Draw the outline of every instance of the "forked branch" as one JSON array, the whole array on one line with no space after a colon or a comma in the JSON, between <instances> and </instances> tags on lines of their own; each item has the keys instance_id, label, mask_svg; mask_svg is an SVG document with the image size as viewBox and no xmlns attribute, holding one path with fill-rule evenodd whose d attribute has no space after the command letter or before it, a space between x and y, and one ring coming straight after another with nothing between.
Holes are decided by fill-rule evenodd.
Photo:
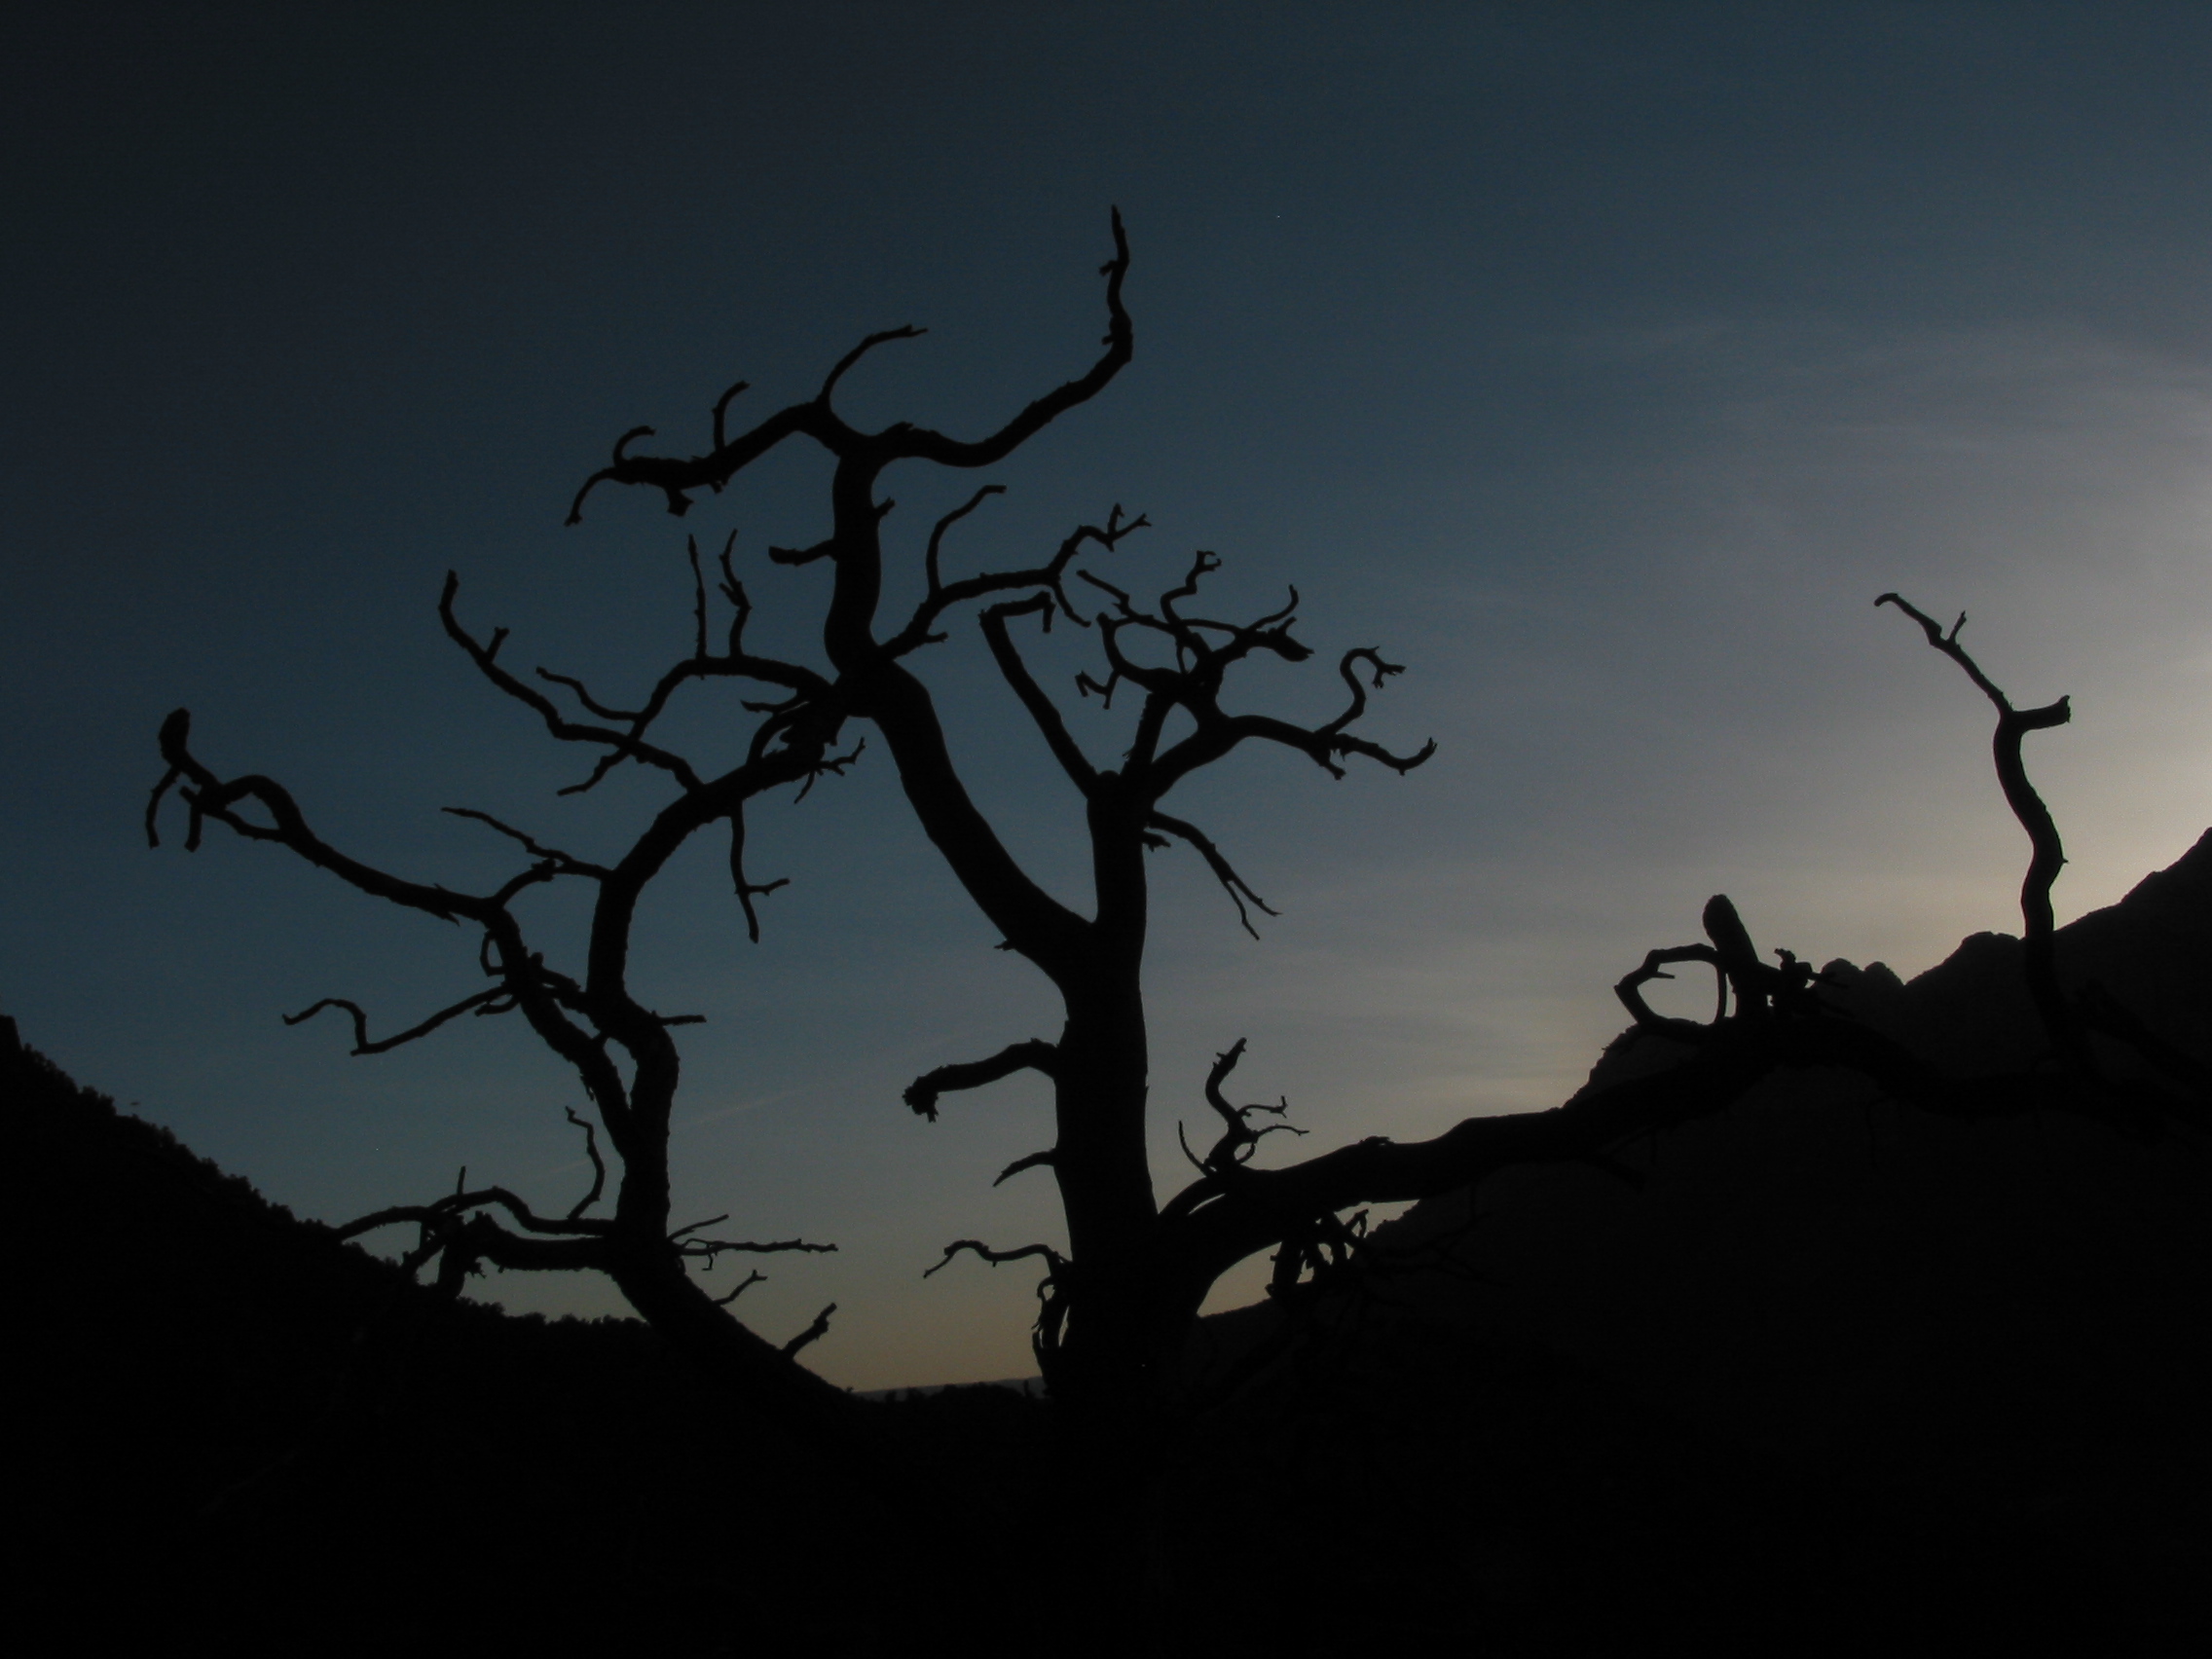
<instances>
[{"instance_id":1,"label":"forked branch","mask_svg":"<svg viewBox=\"0 0 2212 1659\"><path fill-rule=\"evenodd\" d=\"M481 1015L510 1012L515 1006L512 993L503 983L477 993L434 1014L414 1027L387 1038L373 1041L368 1037L365 1012L354 1002L341 998L323 998L298 1014L281 1016L285 1026L299 1025L328 1008L339 1008L350 1014L356 1042L350 1054L361 1056L387 1052L429 1034L449 1021L472 1010Z\"/></svg>"},{"instance_id":2,"label":"forked branch","mask_svg":"<svg viewBox=\"0 0 2212 1659\"><path fill-rule=\"evenodd\" d=\"M1222 1086L1239 1062L1246 1048L1246 1039L1239 1038L1229 1050L1217 1056L1203 1087L1204 1097L1224 1123L1224 1132L1201 1165L1210 1174L1219 1176L1249 1161L1260 1140L1270 1132L1286 1131L1303 1137L1308 1131L1284 1122L1288 1109L1286 1097L1273 1105L1258 1104L1233 1107L1222 1091ZM1272 1114L1279 1121L1255 1129L1249 1121L1253 1113Z\"/></svg>"},{"instance_id":3,"label":"forked branch","mask_svg":"<svg viewBox=\"0 0 2212 1659\"><path fill-rule=\"evenodd\" d=\"M634 758L666 771L687 790L701 789L701 781L683 757L645 742L634 733L577 723L567 719L548 696L507 671L497 659L508 634L505 629L496 629L488 642L480 642L460 623L453 608L460 586L458 574L449 571L437 610L448 637L458 644L493 684L538 715L550 734L561 741L604 745L607 751L588 779L560 793L580 793L594 787L620 758Z\"/></svg>"},{"instance_id":4,"label":"forked branch","mask_svg":"<svg viewBox=\"0 0 2212 1659\"><path fill-rule=\"evenodd\" d=\"M1134 329L1122 298L1130 253L1118 208L1110 216L1115 253L1099 270L1106 278L1108 324L1103 352L1088 371L1037 398L991 434L977 440L963 440L903 423L874 433L863 433L848 425L830 405L838 381L867 352L885 342L915 337L923 331L909 326L871 334L838 362L814 399L783 409L735 438L724 438L721 416L732 392L717 408L710 454L685 458L629 455L626 444L651 430L637 427L619 443L609 464L588 476L574 498L567 523L580 523L584 499L603 482L659 489L672 515L686 514L694 490L719 491L734 475L792 436L806 435L839 458L861 458L876 471L901 459L919 459L949 466L976 467L995 464L1062 414L1096 395L1132 357Z\"/></svg>"},{"instance_id":5,"label":"forked branch","mask_svg":"<svg viewBox=\"0 0 2212 1659\"><path fill-rule=\"evenodd\" d=\"M940 579L940 547L944 532L991 496L1004 493L1003 487L994 485L978 490L968 501L940 520L931 535L925 557L926 594L904 627L884 647L888 655L903 656L926 643L942 637L930 631L947 608L994 593L1034 589L1042 602L993 609L1007 615L1042 608L1048 632L1054 610L1083 627L1090 623L1068 598L1065 581L1073 561L1087 544L1112 553L1124 538L1150 525L1144 514L1124 521L1120 503L1113 504L1104 526L1081 524L1063 539L1051 559L1041 566L980 573L946 584Z\"/></svg>"},{"instance_id":6,"label":"forked branch","mask_svg":"<svg viewBox=\"0 0 2212 1659\"><path fill-rule=\"evenodd\" d=\"M1246 902L1270 917L1279 916L1237 873L1212 840L1191 824L1156 810L1148 818L1149 827L1187 841L1200 855L1235 906L1239 921L1245 932L1256 940L1259 937L1246 909Z\"/></svg>"},{"instance_id":7,"label":"forked branch","mask_svg":"<svg viewBox=\"0 0 2212 1659\"><path fill-rule=\"evenodd\" d=\"M496 1186L470 1191L458 1191L429 1204L391 1206L359 1218L337 1229L335 1236L346 1240L392 1224L411 1223L423 1226L440 1225L472 1211L494 1208L505 1211L516 1224L532 1234L600 1237L612 1233L613 1222L577 1217L556 1218L538 1216L525 1201L505 1188Z\"/></svg>"}]
</instances>

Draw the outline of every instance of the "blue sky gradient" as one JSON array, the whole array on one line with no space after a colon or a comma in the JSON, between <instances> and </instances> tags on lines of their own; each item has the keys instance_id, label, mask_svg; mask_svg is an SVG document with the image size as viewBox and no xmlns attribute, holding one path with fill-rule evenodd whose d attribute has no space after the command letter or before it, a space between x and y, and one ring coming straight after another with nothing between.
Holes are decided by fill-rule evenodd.
<instances>
[{"instance_id":1,"label":"blue sky gradient","mask_svg":"<svg viewBox=\"0 0 2212 1659\"><path fill-rule=\"evenodd\" d=\"M1114 386L984 478L892 478L907 544L980 480L1010 487L949 543L954 563L1024 558L1119 500L1157 526L1113 558L1140 584L1214 548L1220 609L1259 612L1295 583L1312 645L1378 645L1410 671L1373 705L1371 734L1441 751L1410 778L1239 756L1184 802L1282 914L1252 943L1196 860L1161 855L1152 980L1161 1180L1211 1053L1244 1036L1255 1097L1287 1093L1311 1148L1563 1099L1621 1021L1608 985L1726 890L1763 944L1922 970L1971 930L2013 928L2023 844L1987 773L1985 706L1875 595L1973 615L1966 638L2019 700L2074 694L2077 720L2029 752L2071 845L2060 918L2112 902L2211 823L2212 15L2196 5L1641 5L82 6L16 19L0 103L8 236L0 245L0 1003L37 1046L304 1213L335 1219L446 1188L459 1164L549 1200L582 1185L571 1082L510 1021L468 1021L387 1058L350 1060L338 1023L284 1029L278 1014L343 994L391 1028L475 988L472 942L255 845L147 852L138 827L162 716L185 703L210 763L282 778L333 840L410 875L482 883L506 867L497 840L435 810L474 804L588 853L650 809L648 780L557 802L578 767L443 641L432 606L454 568L464 618L619 698L686 647L685 531L738 536L763 640L803 654L821 572L770 568L762 549L820 534L826 467L794 446L679 524L642 495L601 492L581 528L561 525L573 487L635 424L687 450L730 379L757 413L801 397L862 333L912 321L931 333L871 357L841 394L849 417L978 431L1091 360L1111 203L1129 222L1137 359ZM746 1305L771 1337L841 1304L811 1362L860 1387L1026 1371L1026 1271L920 1272L953 1236L1052 1237L1048 1177L988 1181L1047 1136L1043 1092L1018 1079L918 1122L898 1098L916 1072L1051 1029L1044 985L1002 952L902 812L894 778L871 753L849 778L754 815L756 873L789 877L753 947L707 851L671 873L640 932L640 984L711 1021L688 1041L682 1202L760 1235L835 1238L840 1254L776 1265ZM968 626L928 664L978 793L1036 869L1081 900L1072 803ZM612 1292L502 1276L482 1289L516 1307L612 1309ZM1330 706L1334 677L1309 665L1250 693L1286 713ZM732 741L705 693L676 722L702 754Z\"/></svg>"}]
</instances>

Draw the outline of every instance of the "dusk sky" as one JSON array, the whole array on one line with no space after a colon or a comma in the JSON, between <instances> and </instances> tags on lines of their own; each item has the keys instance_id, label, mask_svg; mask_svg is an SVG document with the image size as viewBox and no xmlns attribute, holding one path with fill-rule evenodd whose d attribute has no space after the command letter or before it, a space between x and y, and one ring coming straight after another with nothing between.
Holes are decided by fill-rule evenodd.
<instances>
[{"instance_id":1,"label":"dusk sky","mask_svg":"<svg viewBox=\"0 0 2212 1659\"><path fill-rule=\"evenodd\" d=\"M849 418L981 432L1096 356L1111 204L1128 223L1136 359L1105 392L986 475L894 474L894 546L986 481L1009 488L948 541L948 566L1023 563L1118 501L1155 526L1111 557L1141 587L1217 550L1216 613L1259 614L1295 583L1315 663L1253 681L1246 707L1333 713L1336 652L1375 645L1409 671L1372 702L1365 732L1438 756L1409 777L1242 754L1177 797L1281 914L1255 944L1187 850L1154 860L1155 1170L1171 1191L1209 1056L1243 1036L1248 1097L1288 1096L1307 1150L1564 1100L1624 1020L1608 987L1651 946L1690 941L1708 895L1730 893L1761 945L1922 971L1974 930L2015 931L2024 844L1988 769L1988 706L1876 594L1972 617L1964 639L2020 702L2074 696L2074 724L2031 739L2028 757L2070 843L2060 920L2113 902L2212 821L2212 7L2152 4L474 5L12 7L0 78L5 137L0 472L0 1009L55 1060L305 1215L333 1220L449 1190L459 1166L564 1208L589 1177L564 1111L581 1091L516 1020L465 1020L388 1057L350 1059L344 1021L278 1022L320 996L353 997L388 1031L477 989L474 940L218 830L196 856L141 832L162 717L181 704L211 765L282 779L330 840L409 876L488 887L512 866L498 839L437 809L475 805L590 856L661 799L648 778L557 800L583 767L444 640L433 608L449 568L471 626L513 630L509 651L627 698L688 648L684 533L736 543L766 640L805 655L825 577L765 559L827 529L822 457L796 444L679 522L644 493L605 490L565 529L572 491L632 425L690 454L731 380L754 418L803 397L862 334L911 321L930 333L872 355L840 394ZM775 1341L840 1304L808 1363L855 1387L1025 1374L1033 1272L968 1262L920 1279L951 1238L1053 1239L1050 1176L991 1177L1051 1138L1038 1079L950 1098L933 1125L899 1100L918 1072L1057 1029L1044 981L1005 953L908 819L874 747L847 778L753 811L755 877L787 877L753 946L708 846L658 888L638 940L639 982L662 1009L695 1013L677 1144L682 1218L836 1241L838 1255L775 1262L742 1308ZM1083 901L1075 805L963 620L928 661L977 793L1059 893ZM616 1311L612 1287L498 1275L478 1291L519 1309ZM732 705L699 691L672 730L704 755L733 742ZM1214 1306L1256 1294L1252 1264Z\"/></svg>"}]
</instances>

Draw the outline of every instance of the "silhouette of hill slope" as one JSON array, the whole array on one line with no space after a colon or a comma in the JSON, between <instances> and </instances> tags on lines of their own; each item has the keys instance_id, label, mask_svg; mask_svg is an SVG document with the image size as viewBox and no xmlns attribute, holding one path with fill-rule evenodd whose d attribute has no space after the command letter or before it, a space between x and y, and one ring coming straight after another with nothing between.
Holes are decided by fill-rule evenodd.
<instances>
[{"instance_id":1,"label":"silhouette of hill slope","mask_svg":"<svg viewBox=\"0 0 2212 1659\"><path fill-rule=\"evenodd\" d=\"M1373 1462L1466 1496L1443 1537L1508 1538L1521 1584L1499 1635L1508 1651L1614 1651L1585 1609L1620 1594L1716 1641L1864 1652L1897 1641L1886 1620L1980 1647L2003 1629L2040 1645L2068 1631L2083 1651L2170 1651L2212 1637L2200 1591L2212 1536L2212 1159L2201 1136L2143 1141L2057 1113L1969 1125L1904 1109L1854 1076L1808 1072L1776 1077L1725 1113L1627 1150L1641 1189L1586 1165L1510 1169L1377 1231L1378 1257L1401 1267L1368 1273L1314 1312L1314 1330L1247 1408L1297 1424L1263 1439L1384 1441ZM2178 1047L2212 1059L2212 833L2179 862L2057 936L2062 978L2098 978ZM2012 938L1981 934L1906 985L1885 968L1830 964L1834 1004L1960 1072L2024 1067L2042 1046ZM1248 1350L1284 1318L1268 1305L1208 1321L1212 1364ZM1592 1070L1593 1086L1674 1062L1677 1047L1623 1034ZM1435 1525L1436 1505L1408 1493L1398 1502Z\"/></svg>"},{"instance_id":2,"label":"silhouette of hill slope","mask_svg":"<svg viewBox=\"0 0 2212 1659\"><path fill-rule=\"evenodd\" d=\"M1184 1430L1156 1510L1179 1574L1168 1651L1301 1653L1382 1641L1563 1656L1697 1643L1715 1653L1959 1650L2009 1643L2109 1653L2202 1650L2211 1637L2199 1584L2212 1545L2212 1167L2196 1141L2137 1142L2060 1117L1963 1125L1906 1112L1847 1076L1802 1073L1626 1155L1642 1187L1580 1166L1511 1170L1378 1232L1406 1269L1366 1276L1326 1306L1291 1357ZM1046 1629L1082 1650L1036 1482L1051 1469L1038 1410L1005 1389L959 1390L891 1408L904 1472L889 1475L876 1449L799 1447L697 1385L640 1325L516 1319L420 1290L64 1077L0 1023L0 1135L17 1199L0 1211L18 1291L18 1511L41 1517L16 1604L95 1626L221 1631L241 1649L612 1641L719 1653L779 1637L800 1651L1025 1650ZM2212 836L2175 866L2059 936L2062 975L2099 977L2176 1043L2212 1059ZM1830 967L1854 1014L1964 1070L2019 1063L2038 1042L2010 940L1983 934L1906 986L1881 967ZM1281 1314L1271 1305L1207 1321L1200 1348L1241 1350ZM1664 1043L1612 1044L1593 1079L1669 1061Z\"/></svg>"},{"instance_id":3,"label":"silhouette of hill slope","mask_svg":"<svg viewBox=\"0 0 2212 1659\"><path fill-rule=\"evenodd\" d=\"M2086 914L2057 931L2055 944L2058 973L2069 989L2099 981L2166 1039L2200 1060L2212 1060L2212 839L2210 830L2180 861L2145 879L2118 903ZM2022 977L2020 941L2010 935L1984 933L1972 936L1945 961L1902 985L1879 963L1862 972L1846 963L1831 964L1846 984L1830 1000L1954 1073L1986 1072L2023 1065L2045 1046Z\"/></svg>"},{"instance_id":4,"label":"silhouette of hill slope","mask_svg":"<svg viewBox=\"0 0 2212 1659\"><path fill-rule=\"evenodd\" d=\"M16 1512L41 1518L30 1541L8 1560L18 1621L65 1632L47 1651L89 1650L123 1637L217 1629L245 1649L313 1652L428 1638L430 1649L622 1638L713 1652L728 1646L735 1605L758 1635L778 1609L801 1613L816 1651L867 1650L877 1632L964 1614L957 1585L916 1613L914 1550L892 1530L948 1463L969 1469L971 1490L933 1497L933 1511L957 1527L984 1500L999 1517L1018 1501L1017 1452L1037 1410L1005 1389L956 1390L890 1410L903 1462L889 1470L873 1449L800 1445L700 1383L638 1322L521 1319L404 1282L396 1269L303 1221L54 1067L0 1017L0 1156L15 1177L0 1226L11 1272L18 1448L9 1472Z\"/></svg>"}]
</instances>

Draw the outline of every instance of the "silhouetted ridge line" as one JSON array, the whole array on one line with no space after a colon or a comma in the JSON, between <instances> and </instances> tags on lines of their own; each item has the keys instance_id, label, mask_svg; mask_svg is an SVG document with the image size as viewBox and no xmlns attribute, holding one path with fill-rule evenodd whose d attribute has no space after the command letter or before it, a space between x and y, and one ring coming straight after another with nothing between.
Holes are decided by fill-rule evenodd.
<instances>
[{"instance_id":1,"label":"silhouetted ridge line","mask_svg":"<svg viewBox=\"0 0 2212 1659\"><path fill-rule=\"evenodd\" d=\"M268 1199L246 1178L227 1171L183 1145L169 1129L120 1110L110 1096L76 1083L43 1052L22 1043L15 1018L0 1014L0 1108L6 1112L5 1132L12 1138L26 1135L51 1138L83 1154L123 1160L147 1173L165 1175L176 1193L188 1194L236 1217L328 1238L328 1228L300 1220L285 1206Z\"/></svg>"},{"instance_id":2,"label":"silhouetted ridge line","mask_svg":"<svg viewBox=\"0 0 2212 1659\"><path fill-rule=\"evenodd\" d=\"M1543 1622L1578 1583L1641 1609L1648 1630L1701 1629L1724 1651L1806 1650L1802 1609L1816 1604L1835 1614L1817 1650L1877 1651L1903 1620L1961 1647L2006 1641L2084 1651L2179 1652L2207 1640L2200 1567L2212 1530L2212 1161L2201 1129L2179 1123L2155 1135L2071 1109L1953 1117L1905 1105L1858 1072L1811 1066L1777 1071L1726 1108L1618 1148L1619 1172L1569 1162L1506 1168L1376 1230L1357 1266L1302 1309L1269 1303L1208 1320L1191 1361L1199 1374L1233 1374L1243 1357L1273 1351L1231 1413L1255 1442L1238 1453L1264 1471L1270 1448L1365 1435L1404 1447L1420 1479L1464 1494L1456 1518L1523 1562L1513 1616ZM2096 979L2185 1054L2212 1058L2212 832L2174 865L2055 933L2056 972L2069 995ZM1958 1072L2026 1078L2050 1046L2023 984L2019 940L1980 933L1907 984L1882 965L1829 964L1830 1004ZM1681 1063L1689 1048L1648 1033L1612 1042L1590 1075L1593 1090ZM1532 1651L1611 1651L1605 1641L1556 1633ZM1336 1480L1309 1506L1337 1513L1355 1493ZM1289 1526L1303 1494L1277 1480ZM2118 1075L2129 1057L2115 1044L2098 1060ZM1710 1563L1739 1563L1722 1591Z\"/></svg>"},{"instance_id":3,"label":"silhouetted ridge line","mask_svg":"<svg viewBox=\"0 0 2212 1659\"><path fill-rule=\"evenodd\" d=\"M954 1388L881 1409L906 1457L890 1468L870 1449L804 1447L732 1405L637 1320L548 1320L448 1298L281 1206L59 1069L0 1015L0 1164L16 1174L0 1225L11 1272L16 1453L9 1469L13 1506L39 1521L9 1560L4 1587L22 1625L76 1633L70 1650L173 1646L179 1631L220 1630L236 1651L317 1652L414 1643L435 1626L435 1652L475 1641L487 1652L604 1644L685 1652L726 1647L734 1609L757 1632L802 1627L830 1654L895 1631L917 1647L997 1651L969 1640L1005 1587L992 1577L948 1583L911 1542L933 1525L979 1533L1020 1510L1044 1408L1004 1387Z\"/></svg>"}]
</instances>

